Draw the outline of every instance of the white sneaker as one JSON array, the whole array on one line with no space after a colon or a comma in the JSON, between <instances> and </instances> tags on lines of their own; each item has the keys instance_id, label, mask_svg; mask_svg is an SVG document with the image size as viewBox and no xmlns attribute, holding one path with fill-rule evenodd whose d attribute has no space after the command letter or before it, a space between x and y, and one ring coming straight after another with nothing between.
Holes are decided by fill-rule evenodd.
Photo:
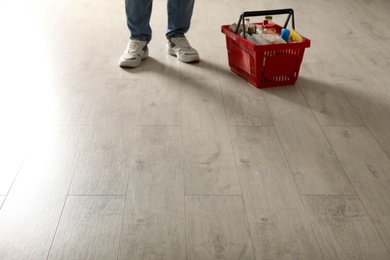
<instances>
[{"instance_id":1,"label":"white sneaker","mask_svg":"<svg viewBox=\"0 0 390 260\"><path fill-rule=\"evenodd\" d=\"M149 53L146 41L142 41L135 39L130 39L127 47L125 51L121 56L119 62L119 66L124 67L137 67L141 64L141 60L145 59L147 58Z\"/></svg>"},{"instance_id":2,"label":"white sneaker","mask_svg":"<svg viewBox=\"0 0 390 260\"><path fill-rule=\"evenodd\" d=\"M176 56L178 60L179 60L186 63L195 62L199 61L199 56L198 51L191 47L191 46L186 38L187 37L181 36L183 37L173 37L168 40L166 47L167 53L171 55Z\"/></svg>"}]
</instances>

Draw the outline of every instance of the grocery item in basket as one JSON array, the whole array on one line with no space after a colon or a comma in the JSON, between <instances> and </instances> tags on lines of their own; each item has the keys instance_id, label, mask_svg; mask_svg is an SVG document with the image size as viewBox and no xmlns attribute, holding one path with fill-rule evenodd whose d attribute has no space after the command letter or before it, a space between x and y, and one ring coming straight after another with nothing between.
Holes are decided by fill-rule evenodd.
<instances>
[{"instance_id":1,"label":"grocery item in basket","mask_svg":"<svg viewBox=\"0 0 390 260\"><path fill-rule=\"evenodd\" d=\"M237 28L238 25L235 23L234 23L229 26L229 30L233 32L236 32ZM237 33L239 33L243 32L243 25L241 24L239 29Z\"/></svg>"},{"instance_id":2,"label":"grocery item in basket","mask_svg":"<svg viewBox=\"0 0 390 260\"><path fill-rule=\"evenodd\" d=\"M290 36L293 40L293 42L302 42L303 40L302 36L296 31L295 30L291 28L290 31Z\"/></svg>"},{"instance_id":3,"label":"grocery item in basket","mask_svg":"<svg viewBox=\"0 0 390 260\"><path fill-rule=\"evenodd\" d=\"M268 24L273 24L273 17L268 15L269 16L265 16L265 21L266 19Z\"/></svg>"},{"instance_id":4,"label":"grocery item in basket","mask_svg":"<svg viewBox=\"0 0 390 260\"><path fill-rule=\"evenodd\" d=\"M258 33L256 34L254 34L253 37L254 37L257 44L266 45L270 44L269 43L263 36L262 34Z\"/></svg>"},{"instance_id":5,"label":"grocery item in basket","mask_svg":"<svg viewBox=\"0 0 390 260\"><path fill-rule=\"evenodd\" d=\"M249 19L248 17L244 19L244 23L246 27L250 24L250 17Z\"/></svg>"},{"instance_id":6,"label":"grocery item in basket","mask_svg":"<svg viewBox=\"0 0 390 260\"><path fill-rule=\"evenodd\" d=\"M240 24L240 27L237 32L241 37L244 37L244 30L245 32L245 39L253 43L258 45L279 44L284 44L289 42L289 36L286 37L286 40L282 39L276 30L275 25L272 21L272 17L268 17L268 19L264 20L262 24L259 26L253 23L250 23L250 21L247 17L245 20L245 24ZM229 31L236 32L238 24L234 23L229 26Z\"/></svg>"},{"instance_id":7,"label":"grocery item in basket","mask_svg":"<svg viewBox=\"0 0 390 260\"><path fill-rule=\"evenodd\" d=\"M281 31L280 37L287 42L289 42L290 34L290 30L285 28L284 27Z\"/></svg>"},{"instance_id":8,"label":"grocery item in basket","mask_svg":"<svg viewBox=\"0 0 390 260\"><path fill-rule=\"evenodd\" d=\"M263 21L261 28L261 32L268 34L274 33L272 34L277 34L275 27L275 24L273 23L269 23L269 19L268 21L267 19Z\"/></svg>"},{"instance_id":9,"label":"grocery item in basket","mask_svg":"<svg viewBox=\"0 0 390 260\"><path fill-rule=\"evenodd\" d=\"M278 34L274 33L263 33L260 31L259 30L259 35L263 38L270 44L284 44L287 42L281 38Z\"/></svg>"},{"instance_id":10,"label":"grocery item in basket","mask_svg":"<svg viewBox=\"0 0 390 260\"><path fill-rule=\"evenodd\" d=\"M245 35L245 39L255 44L259 45L278 44L284 44L286 43L279 35L275 34L264 34L260 33L249 35L247 32ZM243 33L242 32L239 36L244 37Z\"/></svg>"},{"instance_id":11,"label":"grocery item in basket","mask_svg":"<svg viewBox=\"0 0 390 260\"><path fill-rule=\"evenodd\" d=\"M261 44L256 40L255 35L256 35L258 34L253 34L251 35L247 33L245 35L245 39L255 44ZM239 34L241 35L239 36L244 37L244 34L242 33Z\"/></svg>"},{"instance_id":12,"label":"grocery item in basket","mask_svg":"<svg viewBox=\"0 0 390 260\"><path fill-rule=\"evenodd\" d=\"M257 32L257 28L256 24L252 23L250 23L245 25L245 32L248 33L250 34L248 35L256 34ZM238 24L234 23L229 26L229 30L236 32ZM243 25L241 24L239 29L238 32L238 33L242 33L243 31ZM248 21L249 23L249 19L245 19L247 23Z\"/></svg>"},{"instance_id":13,"label":"grocery item in basket","mask_svg":"<svg viewBox=\"0 0 390 260\"><path fill-rule=\"evenodd\" d=\"M252 23L248 25L247 29L247 33L250 35L256 34L256 30L257 28L255 24Z\"/></svg>"}]
</instances>

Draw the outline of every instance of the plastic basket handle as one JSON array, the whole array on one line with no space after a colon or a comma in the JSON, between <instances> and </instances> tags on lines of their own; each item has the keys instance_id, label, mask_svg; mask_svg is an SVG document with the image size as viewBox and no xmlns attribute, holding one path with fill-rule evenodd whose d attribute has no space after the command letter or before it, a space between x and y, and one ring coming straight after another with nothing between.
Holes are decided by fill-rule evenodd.
<instances>
[{"instance_id":1,"label":"plastic basket handle","mask_svg":"<svg viewBox=\"0 0 390 260\"><path fill-rule=\"evenodd\" d=\"M292 18L292 27L295 31L294 11L290 8L288 9L277 9L273 10L255 11L249 11L243 12L240 16L238 23L237 28L235 33L237 34L239 30L241 23L241 21L245 28L245 17L263 16L272 15L281 15L286 14L288 15L286 19L286 21L283 27L284 28L286 28L289 22L290 18ZM244 34L244 39L245 37L245 32Z\"/></svg>"}]
</instances>

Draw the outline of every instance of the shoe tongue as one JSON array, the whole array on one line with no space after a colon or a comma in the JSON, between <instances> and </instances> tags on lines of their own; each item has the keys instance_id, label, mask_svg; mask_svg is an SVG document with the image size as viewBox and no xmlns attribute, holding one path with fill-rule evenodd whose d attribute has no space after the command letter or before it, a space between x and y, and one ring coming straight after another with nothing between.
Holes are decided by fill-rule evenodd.
<instances>
[{"instance_id":1,"label":"shoe tongue","mask_svg":"<svg viewBox=\"0 0 390 260\"><path fill-rule=\"evenodd\" d=\"M139 40L138 40L135 39L130 41L127 48L125 52L129 54L135 54L139 52L137 50L142 47L143 42Z\"/></svg>"},{"instance_id":2,"label":"shoe tongue","mask_svg":"<svg viewBox=\"0 0 390 260\"><path fill-rule=\"evenodd\" d=\"M185 37L177 37L175 38L179 44L183 47L185 47L189 48L190 46L188 42Z\"/></svg>"},{"instance_id":3,"label":"shoe tongue","mask_svg":"<svg viewBox=\"0 0 390 260\"><path fill-rule=\"evenodd\" d=\"M135 39L131 41L130 44L133 44L138 45L142 44L142 41Z\"/></svg>"}]
</instances>

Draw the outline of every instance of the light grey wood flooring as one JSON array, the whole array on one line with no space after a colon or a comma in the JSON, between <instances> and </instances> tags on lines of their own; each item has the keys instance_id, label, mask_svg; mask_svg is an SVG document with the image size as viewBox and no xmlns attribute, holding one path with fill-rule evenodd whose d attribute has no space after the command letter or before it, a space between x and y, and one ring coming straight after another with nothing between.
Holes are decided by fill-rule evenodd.
<instances>
[{"instance_id":1,"label":"light grey wood flooring","mask_svg":"<svg viewBox=\"0 0 390 260\"><path fill-rule=\"evenodd\" d=\"M0 196L0 206L1 206L5 198L5 196Z\"/></svg>"},{"instance_id":2,"label":"light grey wood flooring","mask_svg":"<svg viewBox=\"0 0 390 260\"><path fill-rule=\"evenodd\" d=\"M0 0L0 259L130 259L164 259L168 260L245 259L390 259L390 27L390 2L386 0L302 1L267 0L259 1L223 0L196 0L191 29L187 37L200 54L201 62L185 65L165 53L166 0L154 0L152 20L153 38L149 45L150 56L136 69L118 68L118 58L125 49L129 35L126 25L123 0L55 0ZM296 29L313 41L305 53L296 86L257 89L229 70L225 39L220 26L236 22L242 11L290 8L295 10ZM274 18L278 24L284 22L284 16Z\"/></svg>"}]
</instances>

